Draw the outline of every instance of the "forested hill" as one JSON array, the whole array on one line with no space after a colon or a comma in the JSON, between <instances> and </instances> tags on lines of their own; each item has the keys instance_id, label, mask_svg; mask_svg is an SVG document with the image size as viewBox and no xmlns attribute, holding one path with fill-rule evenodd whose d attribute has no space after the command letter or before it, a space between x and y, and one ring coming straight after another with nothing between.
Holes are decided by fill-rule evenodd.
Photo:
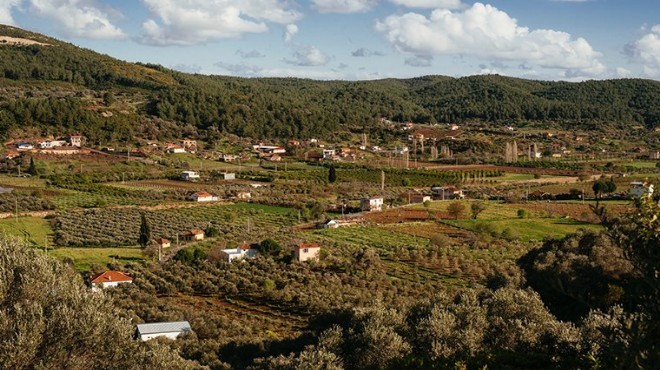
<instances>
[{"instance_id":1,"label":"forested hill","mask_svg":"<svg viewBox=\"0 0 660 370\"><path fill-rule=\"evenodd\" d=\"M258 138L327 137L345 131L360 132L375 124L378 117L386 117L394 121L409 121L421 123L459 123L467 121L502 123L530 122L593 129L604 129L615 126L643 125L650 129L660 126L660 82L637 79L590 81L579 83L534 81L497 76L476 76L460 78L429 76L403 80L391 79L372 81L318 81L290 78L243 78L184 74L157 65L128 63L41 35L7 26L0 26L0 133L6 134L14 129L33 126L43 131L80 130L92 138L116 139L119 132L128 136L162 129L173 135L195 131L223 132ZM108 117L107 112L122 112ZM134 122L149 126L148 130Z\"/></svg>"}]
</instances>

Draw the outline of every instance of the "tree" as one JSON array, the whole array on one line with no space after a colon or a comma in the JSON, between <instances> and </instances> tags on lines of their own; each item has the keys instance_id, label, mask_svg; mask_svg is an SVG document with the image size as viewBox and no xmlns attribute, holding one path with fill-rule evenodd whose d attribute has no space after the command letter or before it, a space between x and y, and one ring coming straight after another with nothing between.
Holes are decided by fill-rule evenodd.
<instances>
[{"instance_id":1,"label":"tree","mask_svg":"<svg viewBox=\"0 0 660 370\"><path fill-rule=\"evenodd\" d=\"M31 175L34 176L38 175L38 171L35 164L34 159L33 157L30 157L30 162L29 167L27 172Z\"/></svg>"},{"instance_id":2,"label":"tree","mask_svg":"<svg viewBox=\"0 0 660 370\"><path fill-rule=\"evenodd\" d=\"M274 256L279 254L281 250L281 246L274 240L269 238L262 241L259 245L259 251L262 255L269 256Z\"/></svg>"},{"instance_id":3,"label":"tree","mask_svg":"<svg viewBox=\"0 0 660 370\"><path fill-rule=\"evenodd\" d=\"M329 168L328 179L329 183L335 183L337 179L336 170L333 164L331 164Z\"/></svg>"},{"instance_id":4,"label":"tree","mask_svg":"<svg viewBox=\"0 0 660 370\"><path fill-rule=\"evenodd\" d=\"M141 220L140 231L138 241L139 244L144 248L147 246L151 239L151 229L148 221L144 212L141 215Z\"/></svg>"},{"instance_id":5,"label":"tree","mask_svg":"<svg viewBox=\"0 0 660 370\"><path fill-rule=\"evenodd\" d=\"M175 351L157 342L147 343L131 340L135 327L115 306L109 295L94 293L84 285L79 274L66 265L46 256L35 249L15 240L0 237L0 304L2 308L0 316L0 369L97 369L106 368L129 369L152 368L192 368L191 364L181 359Z\"/></svg>"},{"instance_id":6,"label":"tree","mask_svg":"<svg viewBox=\"0 0 660 370\"><path fill-rule=\"evenodd\" d=\"M447 211L450 216L456 219L457 219L463 215L465 211L466 207L465 206L462 202L456 201L451 203L447 206Z\"/></svg>"},{"instance_id":7,"label":"tree","mask_svg":"<svg viewBox=\"0 0 660 370\"><path fill-rule=\"evenodd\" d=\"M483 212L486 208L486 205L483 203L485 202L477 201L476 202L472 202L470 207L471 209L471 215L472 219L477 219L479 214Z\"/></svg>"}]
</instances>

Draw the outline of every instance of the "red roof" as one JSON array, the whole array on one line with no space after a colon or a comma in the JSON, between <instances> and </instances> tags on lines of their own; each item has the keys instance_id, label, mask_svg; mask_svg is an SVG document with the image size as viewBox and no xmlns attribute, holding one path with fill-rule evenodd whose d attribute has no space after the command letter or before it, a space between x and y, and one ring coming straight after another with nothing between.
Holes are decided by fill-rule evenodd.
<instances>
[{"instance_id":1,"label":"red roof","mask_svg":"<svg viewBox=\"0 0 660 370\"><path fill-rule=\"evenodd\" d=\"M133 279L125 273L117 271L105 271L105 272L98 274L93 275L91 278L91 283L115 282L132 282Z\"/></svg>"},{"instance_id":2,"label":"red roof","mask_svg":"<svg viewBox=\"0 0 660 370\"><path fill-rule=\"evenodd\" d=\"M170 242L169 240L164 238L161 238L156 241L160 244L169 244Z\"/></svg>"},{"instance_id":3,"label":"red roof","mask_svg":"<svg viewBox=\"0 0 660 370\"><path fill-rule=\"evenodd\" d=\"M249 244L245 242L239 246L238 249L245 250L250 250L251 248L250 244Z\"/></svg>"},{"instance_id":4,"label":"red roof","mask_svg":"<svg viewBox=\"0 0 660 370\"><path fill-rule=\"evenodd\" d=\"M200 197L213 197L213 195L207 192L198 192L194 194L195 196Z\"/></svg>"}]
</instances>

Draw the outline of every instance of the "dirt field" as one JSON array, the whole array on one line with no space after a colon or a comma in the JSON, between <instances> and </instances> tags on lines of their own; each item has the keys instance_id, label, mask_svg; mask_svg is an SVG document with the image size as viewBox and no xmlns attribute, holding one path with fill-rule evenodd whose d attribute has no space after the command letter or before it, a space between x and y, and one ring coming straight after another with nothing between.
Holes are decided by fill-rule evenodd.
<instances>
[{"instance_id":1,"label":"dirt field","mask_svg":"<svg viewBox=\"0 0 660 370\"><path fill-rule=\"evenodd\" d=\"M397 208L390 209L380 212L369 212L364 214L365 221L380 224L399 223L417 221L425 221L436 218L448 218L448 213L441 211L431 211L430 215L426 209L414 209L407 207L399 207Z\"/></svg>"}]
</instances>

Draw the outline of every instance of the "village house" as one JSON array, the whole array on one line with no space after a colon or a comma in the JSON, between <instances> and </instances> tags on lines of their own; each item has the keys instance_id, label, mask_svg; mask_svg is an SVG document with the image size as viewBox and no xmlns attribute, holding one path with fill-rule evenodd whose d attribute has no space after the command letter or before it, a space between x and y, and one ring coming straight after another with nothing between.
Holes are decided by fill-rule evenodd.
<instances>
[{"instance_id":1,"label":"village house","mask_svg":"<svg viewBox=\"0 0 660 370\"><path fill-rule=\"evenodd\" d=\"M193 230L187 231L181 234L182 239L184 240L195 241L199 241L204 240L205 236L204 230L194 229Z\"/></svg>"},{"instance_id":2,"label":"village house","mask_svg":"<svg viewBox=\"0 0 660 370\"><path fill-rule=\"evenodd\" d=\"M251 246L245 242L238 247L231 249L224 249L221 251L223 255L225 262L231 262L237 260L242 260L246 258L255 258L258 253L256 249L251 248Z\"/></svg>"},{"instance_id":3,"label":"village house","mask_svg":"<svg viewBox=\"0 0 660 370\"><path fill-rule=\"evenodd\" d=\"M646 196L652 196L654 192L654 188L653 184L648 183L639 181L634 181L630 183L629 194L631 197L638 198Z\"/></svg>"},{"instance_id":4,"label":"village house","mask_svg":"<svg viewBox=\"0 0 660 370\"><path fill-rule=\"evenodd\" d=\"M397 155L401 155L409 152L409 148L405 146L397 146L393 151L393 153Z\"/></svg>"},{"instance_id":5,"label":"village house","mask_svg":"<svg viewBox=\"0 0 660 370\"><path fill-rule=\"evenodd\" d=\"M67 142L68 141L62 140L46 140L40 142L39 145L41 149L48 149L58 147L66 146Z\"/></svg>"},{"instance_id":6,"label":"village house","mask_svg":"<svg viewBox=\"0 0 660 370\"><path fill-rule=\"evenodd\" d=\"M226 173L221 173L220 176L223 180L235 180L236 178L236 177L235 173L229 172L224 172Z\"/></svg>"},{"instance_id":7,"label":"village house","mask_svg":"<svg viewBox=\"0 0 660 370\"><path fill-rule=\"evenodd\" d=\"M181 174L181 179L185 181L196 181L200 179L200 176L198 172L194 171L183 171Z\"/></svg>"},{"instance_id":8,"label":"village house","mask_svg":"<svg viewBox=\"0 0 660 370\"><path fill-rule=\"evenodd\" d=\"M431 187L432 195L432 199L439 200L462 199L466 198L462 190L452 186L446 186L444 187Z\"/></svg>"},{"instance_id":9,"label":"village house","mask_svg":"<svg viewBox=\"0 0 660 370\"><path fill-rule=\"evenodd\" d=\"M247 200L251 199L251 193L249 192L241 191L236 193L236 198L238 199Z\"/></svg>"},{"instance_id":10,"label":"village house","mask_svg":"<svg viewBox=\"0 0 660 370\"><path fill-rule=\"evenodd\" d=\"M186 149L184 147L174 144L172 144L167 146L166 151L171 154L177 154L186 153Z\"/></svg>"},{"instance_id":11,"label":"village house","mask_svg":"<svg viewBox=\"0 0 660 370\"><path fill-rule=\"evenodd\" d=\"M411 194L410 197L410 202L413 203L423 203L427 201L431 201L431 197L430 195L420 194Z\"/></svg>"},{"instance_id":12,"label":"village house","mask_svg":"<svg viewBox=\"0 0 660 370\"><path fill-rule=\"evenodd\" d=\"M333 149L324 149L322 153L323 153L323 159L331 159L336 155L336 151Z\"/></svg>"},{"instance_id":13,"label":"village house","mask_svg":"<svg viewBox=\"0 0 660 370\"><path fill-rule=\"evenodd\" d=\"M660 159L660 151L656 150L653 150L649 152L649 158L655 160Z\"/></svg>"},{"instance_id":14,"label":"village house","mask_svg":"<svg viewBox=\"0 0 660 370\"><path fill-rule=\"evenodd\" d=\"M310 260L318 261L320 257L320 252L321 248L319 244L313 243L302 243L294 246L294 257L296 261L302 262Z\"/></svg>"},{"instance_id":15,"label":"village house","mask_svg":"<svg viewBox=\"0 0 660 370\"><path fill-rule=\"evenodd\" d=\"M160 238L156 240L157 246L158 244L159 248L164 249L168 248L171 246L171 242L167 239L163 238Z\"/></svg>"},{"instance_id":16,"label":"village house","mask_svg":"<svg viewBox=\"0 0 660 370\"><path fill-rule=\"evenodd\" d=\"M362 211L382 211L384 201L382 197L373 196L375 197L366 197L361 199L360 207Z\"/></svg>"},{"instance_id":17,"label":"village house","mask_svg":"<svg viewBox=\"0 0 660 370\"><path fill-rule=\"evenodd\" d=\"M78 147L82 147L83 143L83 136L79 134L73 134L68 137L69 145L72 146Z\"/></svg>"},{"instance_id":18,"label":"village house","mask_svg":"<svg viewBox=\"0 0 660 370\"><path fill-rule=\"evenodd\" d=\"M194 153L197 151L197 142L194 140L183 140L182 142L182 146L185 150L189 152Z\"/></svg>"},{"instance_id":19,"label":"village house","mask_svg":"<svg viewBox=\"0 0 660 370\"><path fill-rule=\"evenodd\" d=\"M339 228L340 226L340 225L339 221L332 219L330 219L320 224L320 228L329 229Z\"/></svg>"},{"instance_id":20,"label":"village house","mask_svg":"<svg viewBox=\"0 0 660 370\"><path fill-rule=\"evenodd\" d=\"M105 272L97 274L91 276L90 280L90 284L93 291L99 291L106 288L115 287L121 284L128 283L132 283L133 279L125 273L118 271L105 271Z\"/></svg>"},{"instance_id":21,"label":"village house","mask_svg":"<svg viewBox=\"0 0 660 370\"><path fill-rule=\"evenodd\" d=\"M197 202L201 202L218 201L219 197L214 195L207 192L197 192L192 194L189 198L189 199Z\"/></svg>"},{"instance_id":22,"label":"village house","mask_svg":"<svg viewBox=\"0 0 660 370\"><path fill-rule=\"evenodd\" d=\"M268 155L263 157L263 159L272 162L279 162L283 159L277 154L271 154L273 155Z\"/></svg>"},{"instance_id":23,"label":"village house","mask_svg":"<svg viewBox=\"0 0 660 370\"><path fill-rule=\"evenodd\" d=\"M179 321L177 322L162 322L152 323L138 324L136 329L135 338L143 341L147 341L159 337L166 337L175 340L179 335L193 331L188 321Z\"/></svg>"}]
</instances>

